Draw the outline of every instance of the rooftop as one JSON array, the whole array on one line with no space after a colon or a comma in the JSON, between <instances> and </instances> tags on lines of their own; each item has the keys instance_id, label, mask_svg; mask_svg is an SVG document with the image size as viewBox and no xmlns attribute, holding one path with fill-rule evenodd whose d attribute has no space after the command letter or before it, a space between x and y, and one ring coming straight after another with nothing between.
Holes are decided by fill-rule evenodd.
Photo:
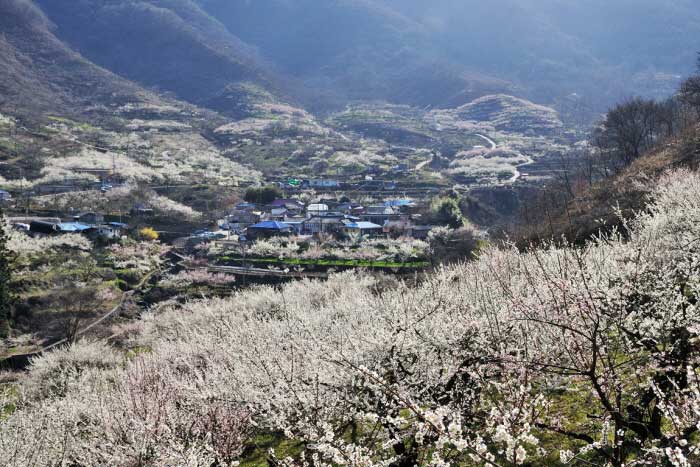
<instances>
[{"instance_id":1,"label":"rooftop","mask_svg":"<svg viewBox=\"0 0 700 467\"><path fill-rule=\"evenodd\" d=\"M274 221L266 221L254 225L249 228L257 229L280 230L290 229L291 225L286 223Z\"/></svg>"},{"instance_id":2,"label":"rooftop","mask_svg":"<svg viewBox=\"0 0 700 467\"><path fill-rule=\"evenodd\" d=\"M278 199L269 204L269 206L274 207L285 207L288 205L292 205L296 206L303 207L303 202L302 204L299 200L293 199Z\"/></svg>"},{"instance_id":3,"label":"rooftop","mask_svg":"<svg viewBox=\"0 0 700 467\"><path fill-rule=\"evenodd\" d=\"M382 226L369 222L354 222L352 223L346 224L346 228L352 229L367 230L373 230L382 229Z\"/></svg>"},{"instance_id":4,"label":"rooftop","mask_svg":"<svg viewBox=\"0 0 700 467\"><path fill-rule=\"evenodd\" d=\"M66 222L58 224L59 230L63 232L81 232L89 229L92 227L89 225L78 222Z\"/></svg>"},{"instance_id":5,"label":"rooftop","mask_svg":"<svg viewBox=\"0 0 700 467\"><path fill-rule=\"evenodd\" d=\"M410 206L414 205L414 201L407 199L398 199L394 200L385 201L384 206L391 207L399 207Z\"/></svg>"}]
</instances>

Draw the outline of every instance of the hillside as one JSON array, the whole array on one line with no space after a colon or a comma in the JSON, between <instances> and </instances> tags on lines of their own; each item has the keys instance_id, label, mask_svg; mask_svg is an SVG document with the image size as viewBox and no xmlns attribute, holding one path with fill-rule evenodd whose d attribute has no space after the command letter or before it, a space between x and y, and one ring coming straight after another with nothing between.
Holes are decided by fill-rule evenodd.
<instances>
[{"instance_id":1,"label":"hillside","mask_svg":"<svg viewBox=\"0 0 700 467\"><path fill-rule=\"evenodd\" d=\"M74 466L145 464L154 467L181 465L302 466L312 456L318 466L418 465L539 466L566 465L697 465L700 392L698 329L698 284L700 175L686 170L664 176L651 192L646 209L633 220L627 236L613 235L586 243L586 248L552 247L524 252L490 247L471 263L438 269L417 283L354 273L336 274L326 281L301 281L281 287L258 287L234 293L231 297L171 303L145 314L142 319L110 329L108 340L81 341L35 358L28 371L0 386L0 465L49 467L59 458Z\"/></svg>"},{"instance_id":2,"label":"hillside","mask_svg":"<svg viewBox=\"0 0 700 467\"><path fill-rule=\"evenodd\" d=\"M534 104L525 100L505 95L497 95L493 96L486 96L459 107L455 111L457 117L461 120L466 121L491 123L498 131L547 135L551 135L562 129L563 125L557 113L554 109Z\"/></svg>"},{"instance_id":3,"label":"hillside","mask_svg":"<svg viewBox=\"0 0 700 467\"><path fill-rule=\"evenodd\" d=\"M159 104L163 101L154 95L94 64L72 50L54 36L51 23L46 17L30 0L7 0L0 3L0 101L0 107L3 111L35 119L46 113L82 114L97 110L102 104L117 105L128 103L146 103Z\"/></svg>"},{"instance_id":4,"label":"hillside","mask_svg":"<svg viewBox=\"0 0 700 467\"><path fill-rule=\"evenodd\" d=\"M249 109L240 102L252 98L244 84L258 86L266 90L275 90L272 75L258 60L254 50L226 31L224 27L188 0L149 0L125 2L82 0L67 3L44 0L37 0L37 3L56 26L54 30L58 37L91 61L125 78L197 105L206 106L233 117L245 116Z\"/></svg>"},{"instance_id":5,"label":"hillside","mask_svg":"<svg viewBox=\"0 0 700 467\"><path fill-rule=\"evenodd\" d=\"M599 232L622 227L625 220L635 216L645 206L659 179L664 173L680 168L689 168L695 170L700 166L700 126L695 126L638 159L619 173L607 178L597 181L590 186L585 184L577 185L573 198L560 205L561 193L554 192L548 195L550 200L538 200L531 208L539 209L539 213L532 212L520 219L521 225L515 227L516 232L514 236L522 239L522 244L565 238L573 242L583 242Z\"/></svg>"},{"instance_id":6,"label":"hillside","mask_svg":"<svg viewBox=\"0 0 700 467\"><path fill-rule=\"evenodd\" d=\"M406 0L281 1L231 2L224 0L197 0L201 7L226 26L230 32L259 48L261 54L287 74L298 78L324 93L325 99L381 99L403 104L443 106L458 106L484 95L505 92L550 105L574 95L579 108L589 119L629 93L660 97L674 91L683 76L690 72L694 51L700 49L700 17L691 0L677 0L662 6L652 0L608 2L593 0L573 4L559 0L535 1L498 0L493 2L444 0L429 2Z\"/></svg>"},{"instance_id":7,"label":"hillside","mask_svg":"<svg viewBox=\"0 0 700 467\"><path fill-rule=\"evenodd\" d=\"M198 0L204 9L242 39L259 48L261 54L287 74L304 82L314 93L305 97L309 104L321 110L341 105L349 100L381 100L421 106L437 106L458 105L487 93L504 92L511 88L510 84L449 60L431 42L423 26L396 11L369 1L346 0L338 1L303 0L292 2L276 0L261 0L253 2L218 0Z\"/></svg>"},{"instance_id":8,"label":"hillside","mask_svg":"<svg viewBox=\"0 0 700 467\"><path fill-rule=\"evenodd\" d=\"M474 0L437 0L429 2L418 0L376 0L381 4L391 8L421 25L431 38L452 61L518 84L523 96L540 103L552 103L573 93L580 99L581 106L599 112L623 97L637 94L659 98L674 92L682 76L691 72L695 54L700 48L700 14L693 0L678 0L660 3L654 0L588 0L573 2L558 0L500 0L485 2Z\"/></svg>"},{"instance_id":9,"label":"hillside","mask_svg":"<svg viewBox=\"0 0 700 467\"><path fill-rule=\"evenodd\" d=\"M21 5L30 13L5 15L9 45L4 45L4 61L15 69L13 82L22 82L37 90L36 101L52 93L40 79L30 82L31 70L18 71L31 64L27 48L41 50L38 56L56 47L71 55L74 51L97 65L133 82L236 118L249 116L249 101L260 96L252 87L270 94L275 101L284 101L323 113L338 110L350 102L377 100L430 108L457 107L484 96L505 93L550 106L575 107L564 115L589 121L618 99L631 94L659 97L673 92L682 78L690 72L694 51L700 48L700 16L689 0L674 0L670 6L624 0L614 3L591 0L573 5L557 0L542 2L506 0L491 2L440 0L429 2L385 0L301 0L296 2L269 0L252 2L217 0L78 0L74 2L7 0L2 6ZM42 8L49 21L41 27L53 39L39 48L36 36L22 45L11 30L42 17L32 5ZM56 62L54 71L64 75L66 68ZM15 57L24 53L24 62Z\"/></svg>"}]
</instances>

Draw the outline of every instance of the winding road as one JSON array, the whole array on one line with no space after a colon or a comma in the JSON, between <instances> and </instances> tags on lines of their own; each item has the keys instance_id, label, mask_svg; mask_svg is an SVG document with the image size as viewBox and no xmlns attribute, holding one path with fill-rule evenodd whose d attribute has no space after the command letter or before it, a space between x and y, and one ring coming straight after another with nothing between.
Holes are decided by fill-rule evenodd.
<instances>
[{"instance_id":1,"label":"winding road","mask_svg":"<svg viewBox=\"0 0 700 467\"><path fill-rule=\"evenodd\" d=\"M424 167L431 163L432 163L433 159L434 159L434 155L430 155L432 156L427 160L420 163L416 166L415 171L417 172L421 171Z\"/></svg>"},{"instance_id":2,"label":"winding road","mask_svg":"<svg viewBox=\"0 0 700 467\"><path fill-rule=\"evenodd\" d=\"M522 158L526 159L526 162L513 166L514 172L513 176L505 183L512 184L521 178L523 174L519 169L526 166L535 163L534 159L530 156L522 154L521 152L517 152L517 155ZM499 147L492 139L487 136L480 134L474 134L485 141L491 146L490 150L495 150Z\"/></svg>"},{"instance_id":3,"label":"winding road","mask_svg":"<svg viewBox=\"0 0 700 467\"><path fill-rule=\"evenodd\" d=\"M493 150L497 149L498 146L497 145L493 140L486 136L481 134L474 135L483 139L489 144L491 145L491 148L489 149Z\"/></svg>"}]
</instances>

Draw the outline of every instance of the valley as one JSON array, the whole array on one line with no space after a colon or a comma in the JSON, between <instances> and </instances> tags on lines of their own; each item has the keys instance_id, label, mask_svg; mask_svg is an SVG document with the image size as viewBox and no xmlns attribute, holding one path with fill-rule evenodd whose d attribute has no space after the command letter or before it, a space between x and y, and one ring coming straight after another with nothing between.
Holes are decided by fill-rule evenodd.
<instances>
[{"instance_id":1,"label":"valley","mask_svg":"<svg viewBox=\"0 0 700 467\"><path fill-rule=\"evenodd\" d=\"M575 144L576 130L566 133L553 110L497 94L489 99L491 111L479 113L447 109L427 109L373 102L357 104L321 117L289 104L260 101L249 106L250 116L236 120L202 109L141 103L116 106L103 118L90 120L50 114L41 123L7 115L0 118L0 193L8 193L2 208L16 230L17 242L25 234L31 244L47 234L34 230L45 224L63 229L84 213L97 213L106 227L75 224L87 232L116 231L116 237L90 234L89 255L98 261L91 267L109 280L96 280L89 288L114 297L128 292L131 300L111 309L110 320L95 313L81 317L78 328L72 328L69 309L48 314L42 307L55 298L33 288L42 281L60 283L75 274L58 261L46 263L47 275L36 276L27 270L22 301L32 314L18 319L18 332L1 352L12 361L65 338L66 329L85 337L102 335L134 314L169 297L188 297L196 290L225 295L246 284L286 282L292 279L325 278L337 271L358 270L408 277L431 266L434 256L427 234L453 221L439 210L449 196L458 196L458 222L483 232L513 215L518 208L501 208L501 199L528 185L536 186L553 175L547 171L556 154ZM277 198L294 200L310 209L317 204L326 206L329 233L320 232L311 224L276 240L246 239L255 223L276 222L302 227L320 214L271 208L268 201L256 201L252 208L238 207L252 189L275 186ZM148 246L143 229L152 229L162 247L146 256L152 265L144 268L123 258L124 268L113 265L111 243L135 253ZM72 239L63 247L59 240L82 232L58 234L51 258L70 255ZM165 285L201 277L202 284L193 289ZM22 254L29 269L40 260L33 250ZM376 229L354 235L349 225L355 222ZM479 245L481 233L470 234L465 245ZM48 328L34 324L40 316L55 324ZM411 208L386 207L400 199ZM170 256L173 251L184 261Z\"/></svg>"},{"instance_id":2,"label":"valley","mask_svg":"<svg viewBox=\"0 0 700 467\"><path fill-rule=\"evenodd\" d=\"M0 0L0 467L689 467L700 463L700 63L700 13L694 0L430 0Z\"/></svg>"},{"instance_id":3,"label":"valley","mask_svg":"<svg viewBox=\"0 0 700 467\"><path fill-rule=\"evenodd\" d=\"M424 111L406 106L399 107L381 104L362 104L320 119L300 109L280 104L260 104L254 116L229 123L207 120L206 114L184 114L176 108L123 107L115 110L109 126L96 126L57 116L49 116L45 125L31 129L8 117L0 125L0 141L5 141L5 163L0 166L0 187L21 198L26 192L44 196L52 191L81 191L88 185L98 190L101 183L139 186L143 188L173 185L208 185L233 188L296 179L326 178L336 180L344 186L356 188L366 182L383 180L397 187L418 186L440 190L454 186L464 190L524 182L530 169L540 178L548 176L546 168L555 153L565 151L576 143L574 130L567 134L550 130L538 136L531 128L526 134L508 130L501 125L527 125L528 116L495 114L492 120L463 119L458 113L447 110Z\"/></svg>"}]
</instances>

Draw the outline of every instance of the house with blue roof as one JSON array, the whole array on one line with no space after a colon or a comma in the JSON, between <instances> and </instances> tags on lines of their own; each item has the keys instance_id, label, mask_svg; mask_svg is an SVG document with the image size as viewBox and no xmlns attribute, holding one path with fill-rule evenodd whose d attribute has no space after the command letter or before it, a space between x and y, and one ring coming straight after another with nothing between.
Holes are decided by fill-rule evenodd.
<instances>
[{"instance_id":1,"label":"house with blue roof","mask_svg":"<svg viewBox=\"0 0 700 467\"><path fill-rule=\"evenodd\" d=\"M385 201L384 206L389 207L394 207L398 208L407 207L411 207L415 206L415 204L412 200L408 199L397 199L393 200Z\"/></svg>"},{"instance_id":2,"label":"house with blue roof","mask_svg":"<svg viewBox=\"0 0 700 467\"><path fill-rule=\"evenodd\" d=\"M248 237L253 239L264 238L268 238L276 236L286 236L292 234L294 230L292 226L283 222L275 221L265 221L248 227L246 232Z\"/></svg>"},{"instance_id":3,"label":"house with blue roof","mask_svg":"<svg viewBox=\"0 0 700 467\"><path fill-rule=\"evenodd\" d=\"M344 223L343 232L347 234L358 234L363 235L374 236L379 235L383 233L383 227L377 224L369 222L361 221Z\"/></svg>"},{"instance_id":4,"label":"house with blue roof","mask_svg":"<svg viewBox=\"0 0 700 467\"><path fill-rule=\"evenodd\" d=\"M57 225L59 233L82 233L92 228L93 226L79 222L62 222Z\"/></svg>"},{"instance_id":5,"label":"house with blue roof","mask_svg":"<svg viewBox=\"0 0 700 467\"><path fill-rule=\"evenodd\" d=\"M253 210L257 207L254 203L246 202L241 202L235 205L236 210L244 211L247 210Z\"/></svg>"}]
</instances>

